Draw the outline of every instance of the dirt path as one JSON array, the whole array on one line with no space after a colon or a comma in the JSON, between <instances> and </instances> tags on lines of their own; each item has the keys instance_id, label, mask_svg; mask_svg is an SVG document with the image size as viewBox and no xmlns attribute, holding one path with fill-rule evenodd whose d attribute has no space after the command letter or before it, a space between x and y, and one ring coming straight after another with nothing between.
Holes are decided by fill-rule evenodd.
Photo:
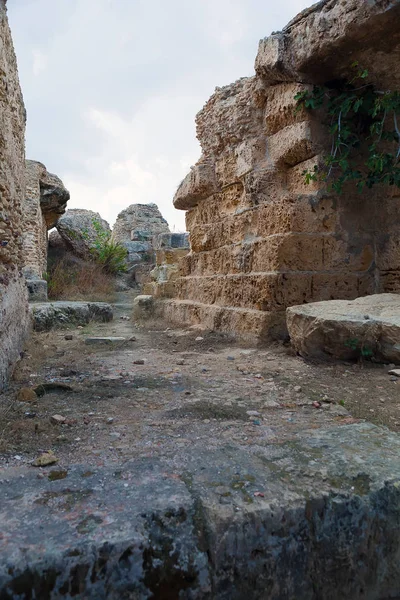
<instances>
[{"instance_id":1,"label":"dirt path","mask_svg":"<svg viewBox=\"0 0 400 600\"><path fill-rule=\"evenodd\" d=\"M43 451L52 450L58 458L61 468L73 463L92 465L119 463L138 456L171 456L178 449L198 443L212 450L228 442L238 446L261 445L290 438L300 430L315 429L332 424L347 424L357 419L365 419L400 432L400 381L389 377L387 365L310 364L293 355L288 347L277 345L260 349L244 347L227 336L200 332L195 329L168 329L165 324L152 324L152 328L140 328L131 321L129 304L120 303L116 308L114 321L106 324L91 324L87 327L34 335L15 374L15 380L8 393L3 395L0 410L0 466L15 466L28 464ZM16 402L15 397L19 388L43 383L63 384L71 387L73 391L57 390L47 392L34 403ZM124 336L127 341L112 346L84 344L88 336ZM66 424L53 424L50 418L55 414L66 418Z\"/></svg>"}]
</instances>

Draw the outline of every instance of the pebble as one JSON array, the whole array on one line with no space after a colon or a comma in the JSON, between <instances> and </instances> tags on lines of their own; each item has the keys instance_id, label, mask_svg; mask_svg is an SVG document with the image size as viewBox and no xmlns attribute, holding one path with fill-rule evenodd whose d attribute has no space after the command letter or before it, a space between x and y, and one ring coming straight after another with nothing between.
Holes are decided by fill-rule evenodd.
<instances>
[{"instance_id":1,"label":"pebble","mask_svg":"<svg viewBox=\"0 0 400 600\"><path fill-rule=\"evenodd\" d=\"M63 424L65 423L67 419L63 416L58 414L54 414L50 419L50 420L52 424Z\"/></svg>"},{"instance_id":2,"label":"pebble","mask_svg":"<svg viewBox=\"0 0 400 600\"><path fill-rule=\"evenodd\" d=\"M186 364L184 363L186 362L182 359L181 359L179 360L178 360L176 364L181 366L182 365Z\"/></svg>"},{"instance_id":3,"label":"pebble","mask_svg":"<svg viewBox=\"0 0 400 600\"><path fill-rule=\"evenodd\" d=\"M229 361L233 361L236 359L232 356L228 356L227 359Z\"/></svg>"},{"instance_id":4,"label":"pebble","mask_svg":"<svg viewBox=\"0 0 400 600\"><path fill-rule=\"evenodd\" d=\"M133 364L139 365L143 365L145 364L145 360L143 359L137 359L139 360L135 360L134 359Z\"/></svg>"},{"instance_id":5,"label":"pebble","mask_svg":"<svg viewBox=\"0 0 400 600\"><path fill-rule=\"evenodd\" d=\"M296 393L300 393L302 391L302 387L300 386L296 386L295 385L294 390Z\"/></svg>"},{"instance_id":6,"label":"pebble","mask_svg":"<svg viewBox=\"0 0 400 600\"><path fill-rule=\"evenodd\" d=\"M114 422L114 418L110 417L108 419L107 417L107 422L108 424L112 424Z\"/></svg>"},{"instance_id":7,"label":"pebble","mask_svg":"<svg viewBox=\"0 0 400 600\"><path fill-rule=\"evenodd\" d=\"M67 334L64 339L68 341L74 340L73 339L73 335L69 334Z\"/></svg>"},{"instance_id":8,"label":"pebble","mask_svg":"<svg viewBox=\"0 0 400 600\"><path fill-rule=\"evenodd\" d=\"M34 390L35 389L29 388L21 388L18 392L16 397L17 401L30 403L31 402L36 402L38 399L37 395Z\"/></svg>"},{"instance_id":9,"label":"pebble","mask_svg":"<svg viewBox=\"0 0 400 600\"><path fill-rule=\"evenodd\" d=\"M260 416L260 413L257 411L253 410L250 410L246 411L246 413L248 416Z\"/></svg>"},{"instance_id":10,"label":"pebble","mask_svg":"<svg viewBox=\"0 0 400 600\"><path fill-rule=\"evenodd\" d=\"M199 342L197 341L203 341L204 339L203 337L199 336L200 337L196 337L195 340L195 341Z\"/></svg>"}]
</instances>

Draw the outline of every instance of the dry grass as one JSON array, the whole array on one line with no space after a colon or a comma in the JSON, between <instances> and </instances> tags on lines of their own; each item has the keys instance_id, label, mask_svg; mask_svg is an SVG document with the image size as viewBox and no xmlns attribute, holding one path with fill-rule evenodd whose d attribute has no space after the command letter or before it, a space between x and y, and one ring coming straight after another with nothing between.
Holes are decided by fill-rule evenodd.
<instances>
[{"instance_id":1,"label":"dry grass","mask_svg":"<svg viewBox=\"0 0 400 600\"><path fill-rule=\"evenodd\" d=\"M67 254L63 257L49 265L48 276L48 289L49 299L56 300L76 300L111 301L115 300L115 277L105 272L103 268L99 265L94 263L81 260Z\"/></svg>"}]
</instances>

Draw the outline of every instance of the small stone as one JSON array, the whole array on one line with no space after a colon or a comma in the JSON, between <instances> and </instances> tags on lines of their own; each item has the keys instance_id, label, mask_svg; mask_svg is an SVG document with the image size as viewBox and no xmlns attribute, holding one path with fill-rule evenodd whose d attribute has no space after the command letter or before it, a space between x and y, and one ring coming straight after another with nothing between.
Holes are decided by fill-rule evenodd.
<instances>
[{"instance_id":1,"label":"small stone","mask_svg":"<svg viewBox=\"0 0 400 600\"><path fill-rule=\"evenodd\" d=\"M59 424L63 424L65 423L67 419L63 416L58 414L54 414L50 419L51 423L56 425Z\"/></svg>"},{"instance_id":2,"label":"small stone","mask_svg":"<svg viewBox=\"0 0 400 600\"><path fill-rule=\"evenodd\" d=\"M228 356L227 359L229 361L233 361L236 359L232 356Z\"/></svg>"},{"instance_id":3,"label":"small stone","mask_svg":"<svg viewBox=\"0 0 400 600\"><path fill-rule=\"evenodd\" d=\"M178 360L176 364L180 366L184 365L185 363L185 361L183 359L179 359L181 360Z\"/></svg>"},{"instance_id":4,"label":"small stone","mask_svg":"<svg viewBox=\"0 0 400 600\"><path fill-rule=\"evenodd\" d=\"M205 419L204 418L203 423L207 424L210 423L210 419Z\"/></svg>"},{"instance_id":5,"label":"small stone","mask_svg":"<svg viewBox=\"0 0 400 600\"><path fill-rule=\"evenodd\" d=\"M110 336L108 337L89 337L84 340L85 344L88 345L101 345L103 344L110 345L123 342L127 339L123 337L116 337Z\"/></svg>"},{"instance_id":6,"label":"small stone","mask_svg":"<svg viewBox=\"0 0 400 600\"><path fill-rule=\"evenodd\" d=\"M17 401L22 402L35 402L39 399L34 389L30 388L21 388L18 392L16 397Z\"/></svg>"},{"instance_id":7,"label":"small stone","mask_svg":"<svg viewBox=\"0 0 400 600\"><path fill-rule=\"evenodd\" d=\"M391 369L388 373L388 374L396 377L400 377L400 369Z\"/></svg>"},{"instance_id":8,"label":"small stone","mask_svg":"<svg viewBox=\"0 0 400 600\"><path fill-rule=\"evenodd\" d=\"M113 432L109 434L111 438L112 437L118 439L122 436L121 435L119 432Z\"/></svg>"},{"instance_id":9,"label":"small stone","mask_svg":"<svg viewBox=\"0 0 400 600\"><path fill-rule=\"evenodd\" d=\"M141 359L138 359L133 361L133 364L138 365L143 365L145 364L145 360Z\"/></svg>"},{"instance_id":10,"label":"small stone","mask_svg":"<svg viewBox=\"0 0 400 600\"><path fill-rule=\"evenodd\" d=\"M296 393L300 393L302 390L301 386L296 386L295 385L294 390Z\"/></svg>"},{"instance_id":11,"label":"small stone","mask_svg":"<svg viewBox=\"0 0 400 600\"><path fill-rule=\"evenodd\" d=\"M203 337L199 336L200 337L196 337L195 340L195 341L200 342L198 341L203 341L204 339Z\"/></svg>"},{"instance_id":12,"label":"small stone","mask_svg":"<svg viewBox=\"0 0 400 600\"><path fill-rule=\"evenodd\" d=\"M56 462L60 459L56 458L56 457L52 451L48 451L39 456L33 463L32 461L32 466L39 467L43 467L58 463Z\"/></svg>"},{"instance_id":13,"label":"small stone","mask_svg":"<svg viewBox=\"0 0 400 600\"><path fill-rule=\"evenodd\" d=\"M399 381L398 380L397 376L391 376L390 379L390 381L395 382Z\"/></svg>"},{"instance_id":14,"label":"small stone","mask_svg":"<svg viewBox=\"0 0 400 600\"><path fill-rule=\"evenodd\" d=\"M69 334L67 334L64 339L68 341L74 340L73 339L73 335Z\"/></svg>"},{"instance_id":15,"label":"small stone","mask_svg":"<svg viewBox=\"0 0 400 600\"><path fill-rule=\"evenodd\" d=\"M108 424L112 424L114 422L114 418L110 417L108 419L107 417L107 422Z\"/></svg>"},{"instance_id":16,"label":"small stone","mask_svg":"<svg viewBox=\"0 0 400 600\"><path fill-rule=\"evenodd\" d=\"M248 416L260 416L260 413L257 411L253 410L250 410L246 411L246 413Z\"/></svg>"}]
</instances>

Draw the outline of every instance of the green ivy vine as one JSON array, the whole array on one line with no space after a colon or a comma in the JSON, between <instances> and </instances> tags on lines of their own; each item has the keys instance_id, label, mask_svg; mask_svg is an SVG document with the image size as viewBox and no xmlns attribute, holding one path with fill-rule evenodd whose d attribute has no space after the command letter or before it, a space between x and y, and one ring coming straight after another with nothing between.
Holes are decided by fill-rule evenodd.
<instances>
[{"instance_id":1,"label":"green ivy vine","mask_svg":"<svg viewBox=\"0 0 400 600\"><path fill-rule=\"evenodd\" d=\"M296 94L297 110L301 109L316 110L324 107L330 118L329 130L332 137L332 144L330 153L324 157L322 165L303 172L307 184L313 181L326 181L329 188L340 194L346 182L353 181L360 193L365 187L371 188L377 184L383 184L400 187L400 92L377 90L368 80L368 70L360 68L358 63L353 63L352 68L356 71L353 79L348 82L337 82L325 87L315 86L311 92L307 90Z\"/></svg>"}]
</instances>

